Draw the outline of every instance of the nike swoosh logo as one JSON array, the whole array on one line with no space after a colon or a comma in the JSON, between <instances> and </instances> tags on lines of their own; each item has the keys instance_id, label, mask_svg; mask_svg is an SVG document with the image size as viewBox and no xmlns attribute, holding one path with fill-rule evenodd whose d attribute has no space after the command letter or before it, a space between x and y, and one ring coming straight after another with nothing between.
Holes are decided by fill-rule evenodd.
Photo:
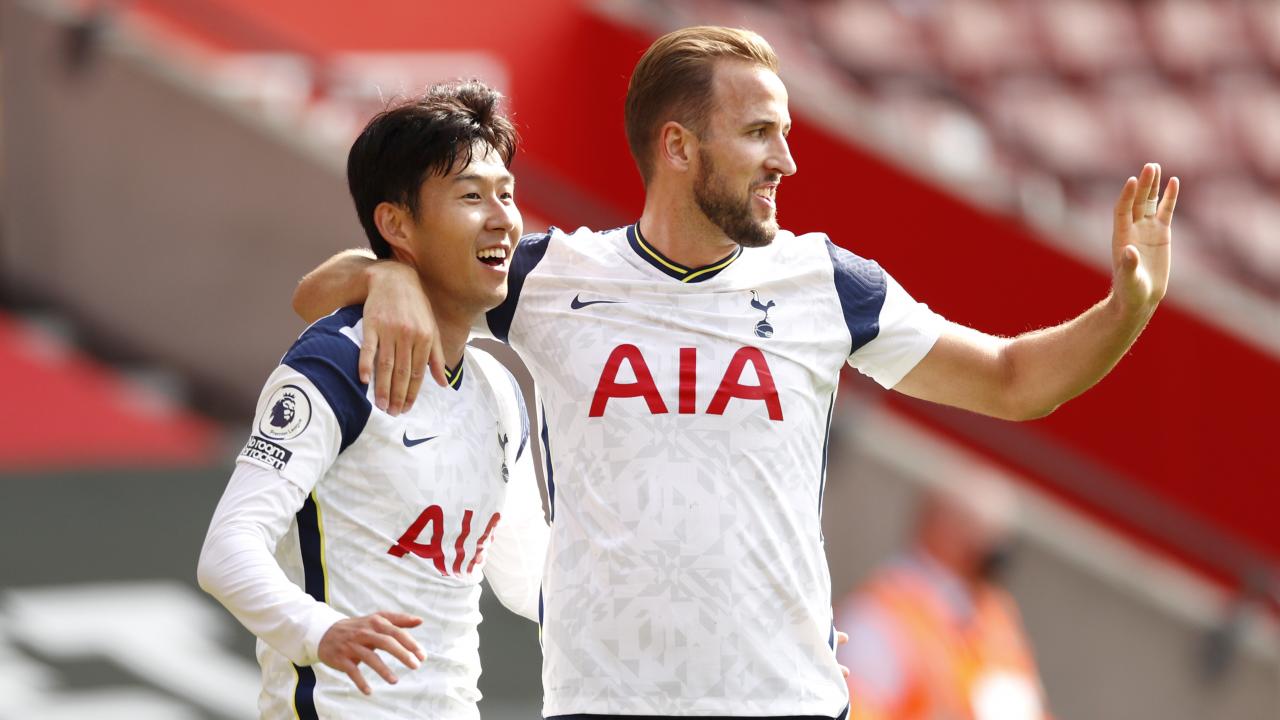
<instances>
[{"instance_id":1,"label":"nike swoosh logo","mask_svg":"<svg viewBox=\"0 0 1280 720\"><path fill-rule=\"evenodd\" d=\"M597 304L618 304L623 303L626 301L614 300L604 300L580 301L580 295L575 295L575 297L571 302L571 308L575 310L580 309Z\"/></svg>"},{"instance_id":2,"label":"nike swoosh logo","mask_svg":"<svg viewBox=\"0 0 1280 720\"><path fill-rule=\"evenodd\" d=\"M413 447L436 438L437 436L432 436L416 439L410 439L408 436L406 431L403 437L403 443L405 447Z\"/></svg>"}]
</instances>

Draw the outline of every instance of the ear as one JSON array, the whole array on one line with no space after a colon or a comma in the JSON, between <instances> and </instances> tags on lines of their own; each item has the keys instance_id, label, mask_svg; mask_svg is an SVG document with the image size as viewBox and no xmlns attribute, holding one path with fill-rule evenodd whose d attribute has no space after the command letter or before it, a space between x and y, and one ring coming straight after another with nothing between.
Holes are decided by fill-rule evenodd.
<instances>
[{"instance_id":1,"label":"ear","mask_svg":"<svg viewBox=\"0 0 1280 720\"><path fill-rule=\"evenodd\" d=\"M374 208L373 218L376 226L383 238L391 246L393 258L411 265L415 264L412 238L413 220L406 206L383 201Z\"/></svg>"},{"instance_id":2,"label":"ear","mask_svg":"<svg viewBox=\"0 0 1280 720\"><path fill-rule=\"evenodd\" d=\"M691 160L697 153L698 138L691 130L674 121L669 121L660 128L659 143L660 163L682 173L689 171Z\"/></svg>"}]
</instances>

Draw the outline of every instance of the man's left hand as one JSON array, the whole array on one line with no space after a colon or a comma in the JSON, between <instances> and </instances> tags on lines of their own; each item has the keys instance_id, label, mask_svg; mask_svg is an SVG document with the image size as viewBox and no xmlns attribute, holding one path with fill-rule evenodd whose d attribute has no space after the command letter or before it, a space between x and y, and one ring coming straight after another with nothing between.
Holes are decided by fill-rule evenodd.
<instances>
[{"instance_id":1,"label":"man's left hand","mask_svg":"<svg viewBox=\"0 0 1280 720\"><path fill-rule=\"evenodd\" d=\"M1151 312L1164 296L1168 285L1171 255L1171 225L1179 189L1179 181L1176 177L1169 180L1163 198L1159 194L1161 168L1159 164L1150 163L1145 165L1138 178L1130 177L1125 184L1115 207L1112 247L1113 265L1113 294L1126 310L1133 312Z\"/></svg>"}]
</instances>

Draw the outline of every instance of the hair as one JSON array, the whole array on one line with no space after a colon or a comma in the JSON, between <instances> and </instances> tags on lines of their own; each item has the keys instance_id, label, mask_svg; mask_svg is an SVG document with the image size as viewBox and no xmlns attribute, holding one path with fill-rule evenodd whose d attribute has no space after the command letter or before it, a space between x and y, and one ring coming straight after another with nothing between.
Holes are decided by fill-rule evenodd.
<instances>
[{"instance_id":1,"label":"hair","mask_svg":"<svg viewBox=\"0 0 1280 720\"><path fill-rule=\"evenodd\" d=\"M359 218L374 254L380 258L392 257L391 247L378 230L374 216L375 208L383 201L405 206L413 218L418 218L420 185L431 175L443 176L469 165L478 144L483 144L497 153L508 168L516 153L518 138L513 125L500 108L502 95L483 83L473 80L432 85L423 95L393 105L372 118L351 146L347 163L348 186Z\"/></svg>"},{"instance_id":2,"label":"hair","mask_svg":"<svg viewBox=\"0 0 1280 720\"><path fill-rule=\"evenodd\" d=\"M630 150L646 185L653 171L652 147L657 138L657 132L666 121L674 120L698 133L704 132L712 103L712 86L714 63L721 59L737 59L778 71L778 58L770 45L763 37L749 30L714 26L696 26L673 31L655 41L640 59L630 79L625 105L625 128Z\"/></svg>"}]
</instances>

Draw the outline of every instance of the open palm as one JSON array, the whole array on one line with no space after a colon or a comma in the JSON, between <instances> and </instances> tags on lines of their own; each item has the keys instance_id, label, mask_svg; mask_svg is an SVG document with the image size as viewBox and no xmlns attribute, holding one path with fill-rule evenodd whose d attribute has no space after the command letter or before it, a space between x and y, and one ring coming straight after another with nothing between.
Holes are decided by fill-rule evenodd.
<instances>
[{"instance_id":1,"label":"open palm","mask_svg":"<svg viewBox=\"0 0 1280 720\"><path fill-rule=\"evenodd\" d=\"M1176 177L1169 180L1163 198L1159 198L1160 166L1154 163L1145 165L1138 178L1130 177L1125 184L1115 207L1112 247L1114 290L1131 307L1152 307L1163 298L1168 285L1171 255L1171 226L1180 184Z\"/></svg>"}]
</instances>

